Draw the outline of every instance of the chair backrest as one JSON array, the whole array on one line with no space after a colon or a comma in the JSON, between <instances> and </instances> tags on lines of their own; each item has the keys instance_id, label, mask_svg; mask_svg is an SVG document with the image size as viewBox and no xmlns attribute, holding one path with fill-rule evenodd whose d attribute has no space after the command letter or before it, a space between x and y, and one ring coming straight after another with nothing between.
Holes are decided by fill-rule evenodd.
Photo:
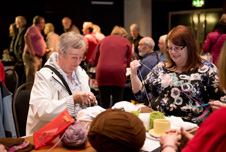
<instances>
[{"instance_id":1,"label":"chair backrest","mask_svg":"<svg viewBox=\"0 0 226 152\"><path fill-rule=\"evenodd\" d=\"M12 69L6 69L5 72L5 84L7 88L10 92L14 94L18 86L19 78L18 80L18 75L16 71Z\"/></svg>"},{"instance_id":2,"label":"chair backrest","mask_svg":"<svg viewBox=\"0 0 226 152\"><path fill-rule=\"evenodd\" d=\"M24 65L23 61L17 61L17 62L14 67L14 70L17 72L19 80L18 85L19 86L26 82L26 77L25 72Z\"/></svg>"},{"instance_id":3,"label":"chair backrest","mask_svg":"<svg viewBox=\"0 0 226 152\"><path fill-rule=\"evenodd\" d=\"M17 136L18 137L25 136L26 134L26 128L27 116L29 107L30 93L32 91L25 88L32 88L33 82L27 82L18 87L15 93L13 98L12 107L14 119Z\"/></svg>"}]
</instances>

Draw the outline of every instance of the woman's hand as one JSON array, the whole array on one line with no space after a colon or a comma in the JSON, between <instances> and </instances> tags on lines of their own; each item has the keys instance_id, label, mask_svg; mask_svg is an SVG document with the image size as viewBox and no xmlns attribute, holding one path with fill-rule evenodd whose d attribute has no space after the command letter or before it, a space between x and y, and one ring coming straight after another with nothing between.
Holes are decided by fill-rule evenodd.
<instances>
[{"instance_id":1,"label":"woman's hand","mask_svg":"<svg viewBox=\"0 0 226 152\"><path fill-rule=\"evenodd\" d=\"M222 107L226 107L226 104L221 102L217 100L215 101L210 101L209 103L213 111L214 111Z\"/></svg>"},{"instance_id":2,"label":"woman's hand","mask_svg":"<svg viewBox=\"0 0 226 152\"><path fill-rule=\"evenodd\" d=\"M190 140L195 136L185 130L184 129L182 126L180 129L180 133L189 140Z\"/></svg>"},{"instance_id":3,"label":"woman's hand","mask_svg":"<svg viewBox=\"0 0 226 152\"><path fill-rule=\"evenodd\" d=\"M131 74L133 75L137 75L137 70L140 65L141 67L140 60L132 60L134 61L130 62Z\"/></svg>"},{"instance_id":4,"label":"woman's hand","mask_svg":"<svg viewBox=\"0 0 226 152\"><path fill-rule=\"evenodd\" d=\"M166 131L166 134L161 135L160 138L160 143L162 147L164 147L168 146L175 150L176 152L178 149L179 144L180 146L180 140L182 139L182 135L189 139L189 140L193 138L193 135L183 129L183 128L182 126L179 130L175 129L170 129Z\"/></svg>"},{"instance_id":5,"label":"woman's hand","mask_svg":"<svg viewBox=\"0 0 226 152\"><path fill-rule=\"evenodd\" d=\"M165 132L167 133L160 136L160 141L161 147L165 149L166 148L168 148L167 152L168 151L177 151L180 144L180 142L179 142L181 139L181 135L178 130L174 129L171 129Z\"/></svg>"},{"instance_id":6,"label":"woman's hand","mask_svg":"<svg viewBox=\"0 0 226 152\"><path fill-rule=\"evenodd\" d=\"M95 104L96 98L92 92L88 92L90 93L87 93L88 97L88 103L87 103L90 107L92 103L93 106L94 102Z\"/></svg>"},{"instance_id":7,"label":"woman's hand","mask_svg":"<svg viewBox=\"0 0 226 152\"><path fill-rule=\"evenodd\" d=\"M76 104L76 103L89 105L94 103L96 100L96 98L92 92L87 93L81 92L77 92L73 94L74 103Z\"/></svg>"},{"instance_id":8,"label":"woman's hand","mask_svg":"<svg viewBox=\"0 0 226 152\"><path fill-rule=\"evenodd\" d=\"M74 93L73 96L74 101L75 105L76 103L80 104L84 104L89 103L89 99L87 94L83 92L79 92L81 91Z\"/></svg>"}]
</instances>

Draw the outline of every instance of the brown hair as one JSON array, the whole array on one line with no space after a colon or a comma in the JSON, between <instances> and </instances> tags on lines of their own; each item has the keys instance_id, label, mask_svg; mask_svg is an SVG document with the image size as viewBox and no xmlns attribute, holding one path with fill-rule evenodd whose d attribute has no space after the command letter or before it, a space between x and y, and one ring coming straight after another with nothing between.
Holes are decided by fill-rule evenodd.
<instances>
[{"instance_id":1,"label":"brown hair","mask_svg":"<svg viewBox=\"0 0 226 152\"><path fill-rule=\"evenodd\" d=\"M43 20L44 20L44 17L40 16L35 16L33 19L33 24L37 25L38 24Z\"/></svg>"},{"instance_id":2,"label":"brown hair","mask_svg":"<svg viewBox=\"0 0 226 152\"><path fill-rule=\"evenodd\" d=\"M118 35L124 37L125 39L128 35L127 31L122 27L120 26L114 26L113 31L112 29L111 35Z\"/></svg>"},{"instance_id":3,"label":"brown hair","mask_svg":"<svg viewBox=\"0 0 226 152\"><path fill-rule=\"evenodd\" d=\"M226 56L226 41L225 39L223 46L222 45L220 56L219 56L217 64L219 77L219 83L220 87L224 90L226 90L226 58L225 60Z\"/></svg>"},{"instance_id":4,"label":"brown hair","mask_svg":"<svg viewBox=\"0 0 226 152\"><path fill-rule=\"evenodd\" d=\"M169 32L167 36L166 43L167 45L169 40L170 41L174 44L180 46L186 46L187 48L187 52L188 56L186 64L183 71L187 73L189 71L198 69L202 64L201 59L196 41L194 35L191 30L187 27L183 25L178 25ZM168 61L165 62L168 63L169 67L168 68L176 67L176 66L175 62L171 59L169 53L166 51L165 51Z\"/></svg>"}]
</instances>

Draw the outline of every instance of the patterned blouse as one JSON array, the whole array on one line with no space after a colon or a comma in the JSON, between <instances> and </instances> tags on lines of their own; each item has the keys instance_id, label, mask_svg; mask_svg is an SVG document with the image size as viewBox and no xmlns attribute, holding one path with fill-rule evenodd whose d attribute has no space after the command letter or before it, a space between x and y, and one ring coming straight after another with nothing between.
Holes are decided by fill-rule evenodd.
<instances>
[{"instance_id":1,"label":"patterned blouse","mask_svg":"<svg viewBox=\"0 0 226 152\"><path fill-rule=\"evenodd\" d=\"M143 102L147 104L155 110L160 111L166 115L166 116L170 115L179 116L186 121L188 121L199 124L206 118L211 111L210 106L198 108L197 107L204 104L209 102L211 99L215 100L219 100L222 102L226 102L226 94L219 89L218 80L217 69L215 65L207 61L203 61L203 66L194 71L186 73L182 72L181 73L172 71L166 68L164 62L161 62L155 66L142 83L143 85L142 90L135 94L136 97L139 102Z\"/></svg>"}]
</instances>

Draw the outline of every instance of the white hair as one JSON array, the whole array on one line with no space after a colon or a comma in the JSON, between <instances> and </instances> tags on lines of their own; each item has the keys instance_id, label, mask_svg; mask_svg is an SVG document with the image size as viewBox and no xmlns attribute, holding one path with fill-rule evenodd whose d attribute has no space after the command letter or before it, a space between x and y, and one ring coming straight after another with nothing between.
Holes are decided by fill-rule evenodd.
<instances>
[{"instance_id":1,"label":"white hair","mask_svg":"<svg viewBox=\"0 0 226 152\"><path fill-rule=\"evenodd\" d=\"M68 49L72 48L75 49L79 49L84 48L85 51L86 49L86 44L83 36L79 34L74 33L76 32L70 31L72 32L67 32L62 34L60 37L59 43L58 44L58 48L62 53L65 56L67 53Z\"/></svg>"},{"instance_id":2,"label":"white hair","mask_svg":"<svg viewBox=\"0 0 226 152\"><path fill-rule=\"evenodd\" d=\"M166 40L167 34L160 36L159 40L161 40L165 43L163 44L166 44Z\"/></svg>"},{"instance_id":3,"label":"white hair","mask_svg":"<svg viewBox=\"0 0 226 152\"><path fill-rule=\"evenodd\" d=\"M155 44L154 40L150 37L144 37L143 39L142 37L144 44L145 44L149 46L150 46L151 49L154 49L155 45Z\"/></svg>"}]
</instances>

